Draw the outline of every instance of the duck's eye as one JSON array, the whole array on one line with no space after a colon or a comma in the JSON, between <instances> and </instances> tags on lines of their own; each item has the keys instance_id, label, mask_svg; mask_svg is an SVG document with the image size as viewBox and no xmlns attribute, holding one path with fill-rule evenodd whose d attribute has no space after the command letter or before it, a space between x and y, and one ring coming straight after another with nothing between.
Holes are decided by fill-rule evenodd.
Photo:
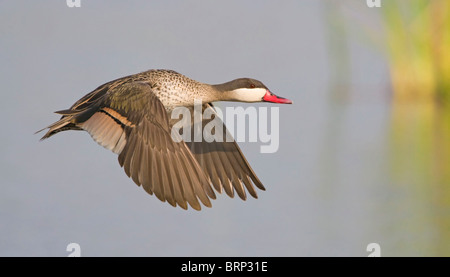
<instances>
[{"instance_id":1,"label":"duck's eye","mask_svg":"<svg viewBox=\"0 0 450 277\"><path fill-rule=\"evenodd\" d=\"M250 88L255 88L255 85L254 84L250 84Z\"/></svg>"}]
</instances>

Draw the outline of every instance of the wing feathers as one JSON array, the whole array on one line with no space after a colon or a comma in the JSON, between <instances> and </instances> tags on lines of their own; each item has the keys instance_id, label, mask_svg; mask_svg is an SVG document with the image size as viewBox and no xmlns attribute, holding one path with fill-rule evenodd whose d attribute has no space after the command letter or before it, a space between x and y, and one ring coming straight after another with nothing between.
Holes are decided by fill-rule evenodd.
<instances>
[{"instance_id":1,"label":"wing feathers","mask_svg":"<svg viewBox=\"0 0 450 277\"><path fill-rule=\"evenodd\" d=\"M175 200L178 204L178 205L184 209L187 209L187 206L183 191L183 183L182 179L180 175L181 167L179 162L179 158L177 157L175 153L168 152L169 158L169 160L174 161L173 166L171 169L172 178L173 186L173 195Z\"/></svg>"},{"instance_id":2,"label":"wing feathers","mask_svg":"<svg viewBox=\"0 0 450 277\"><path fill-rule=\"evenodd\" d=\"M122 126L118 123L110 116L102 112L96 112L86 121L78 125L83 129L86 130L92 137L95 141L104 147L116 153L120 153L122 150L126 142L124 135L124 130Z\"/></svg>"},{"instance_id":3,"label":"wing feathers","mask_svg":"<svg viewBox=\"0 0 450 277\"><path fill-rule=\"evenodd\" d=\"M257 199L257 194L252 183L264 191L264 187L254 173L241 151L239 147L235 141L229 142L218 142L214 141L210 143L203 141L201 142L188 142L187 144L198 162L202 167L203 171L206 172L215 189L221 193L222 188L229 197L234 197L235 191L241 199L245 200L246 196L245 187L251 195ZM207 109L213 109L212 113L216 116L214 108L210 103L203 105L203 113ZM222 122L223 126L223 137L231 136ZM210 120L202 120L203 128ZM191 116L191 124L194 125L194 118Z\"/></svg>"}]
</instances>

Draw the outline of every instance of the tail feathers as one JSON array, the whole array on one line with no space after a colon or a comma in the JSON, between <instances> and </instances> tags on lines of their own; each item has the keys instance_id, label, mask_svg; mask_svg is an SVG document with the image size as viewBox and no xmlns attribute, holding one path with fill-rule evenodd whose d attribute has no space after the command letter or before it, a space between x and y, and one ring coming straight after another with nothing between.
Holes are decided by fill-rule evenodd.
<instances>
[{"instance_id":1,"label":"tail feathers","mask_svg":"<svg viewBox=\"0 0 450 277\"><path fill-rule=\"evenodd\" d=\"M36 132L35 134L40 132L46 129L49 129L45 135L40 139L41 141L52 136L53 135L59 132L69 130L83 130L70 121L73 119L70 116L68 117L64 117L62 118L58 121Z\"/></svg>"},{"instance_id":2,"label":"tail feathers","mask_svg":"<svg viewBox=\"0 0 450 277\"><path fill-rule=\"evenodd\" d=\"M71 109L67 109L65 110L56 111L53 113L59 114L65 116L73 115L77 115L85 111L87 109L75 110Z\"/></svg>"}]
</instances>

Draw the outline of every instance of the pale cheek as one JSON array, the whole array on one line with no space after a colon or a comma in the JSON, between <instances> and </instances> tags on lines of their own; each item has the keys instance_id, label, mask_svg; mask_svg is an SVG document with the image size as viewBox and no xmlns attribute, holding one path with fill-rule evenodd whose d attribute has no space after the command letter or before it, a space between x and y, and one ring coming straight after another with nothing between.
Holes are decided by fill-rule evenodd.
<instances>
[{"instance_id":1,"label":"pale cheek","mask_svg":"<svg viewBox=\"0 0 450 277\"><path fill-rule=\"evenodd\" d=\"M233 91L232 90L232 95L235 100L245 102L260 102L266 93L266 89L261 88L253 89L247 89L241 88L243 89L237 89Z\"/></svg>"}]
</instances>

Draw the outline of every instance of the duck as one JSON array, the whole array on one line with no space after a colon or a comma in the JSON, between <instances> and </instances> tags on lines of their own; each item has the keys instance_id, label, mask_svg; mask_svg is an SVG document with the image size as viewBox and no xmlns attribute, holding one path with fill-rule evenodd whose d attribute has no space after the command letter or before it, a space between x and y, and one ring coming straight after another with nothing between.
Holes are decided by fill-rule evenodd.
<instances>
[{"instance_id":1,"label":"duck","mask_svg":"<svg viewBox=\"0 0 450 277\"><path fill-rule=\"evenodd\" d=\"M263 191L265 187L257 176L234 139L223 141L174 141L171 129L175 123L170 114L178 107L185 107L193 110L195 99L201 99L202 110L216 114L213 102L226 101L254 103L255 102L266 102L282 104L292 104L291 100L275 95L260 81L250 78L241 78L219 84L208 84L191 79L173 70L161 69L154 69L116 79L101 85L75 102L70 108L54 112L62 118L38 132L48 129L41 141L61 132L71 130L88 132L94 141L118 155L118 162L128 176L148 193L173 206L188 209L188 204L195 210L201 210L202 206L211 207L211 200L216 199L216 192L220 193L224 192L233 199L235 193L244 201L247 197L247 192L254 198L258 198L255 187ZM220 120L225 135L229 135L224 123ZM202 124L207 124L204 118Z\"/></svg>"}]
</instances>

